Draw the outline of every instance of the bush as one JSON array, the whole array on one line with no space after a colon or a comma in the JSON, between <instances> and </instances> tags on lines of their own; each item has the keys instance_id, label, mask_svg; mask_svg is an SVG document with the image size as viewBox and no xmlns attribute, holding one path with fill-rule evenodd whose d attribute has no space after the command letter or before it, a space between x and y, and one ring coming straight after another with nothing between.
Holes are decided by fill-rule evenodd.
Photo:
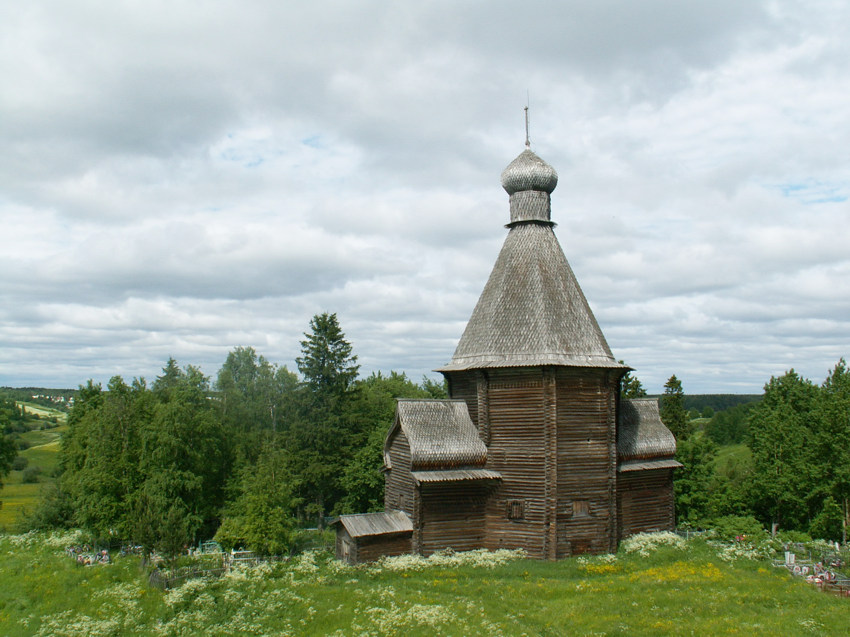
<instances>
[{"instance_id":1,"label":"bush","mask_svg":"<svg viewBox=\"0 0 850 637\"><path fill-rule=\"evenodd\" d=\"M28 459L22 456L18 455L14 459L12 463L12 470L18 471L22 471L27 468L28 463Z\"/></svg>"},{"instance_id":2,"label":"bush","mask_svg":"<svg viewBox=\"0 0 850 637\"><path fill-rule=\"evenodd\" d=\"M18 449L20 451L28 449L30 447L30 443L22 438L18 437L15 441Z\"/></svg>"},{"instance_id":3,"label":"bush","mask_svg":"<svg viewBox=\"0 0 850 637\"><path fill-rule=\"evenodd\" d=\"M48 483L45 488L34 510L25 517L20 524L21 530L27 531L32 530L40 530L56 528L71 528L73 521L73 505L68 495L55 483Z\"/></svg>"},{"instance_id":4,"label":"bush","mask_svg":"<svg viewBox=\"0 0 850 637\"><path fill-rule=\"evenodd\" d=\"M758 520L751 516L742 516L730 515L714 519L711 524L713 534L716 538L729 541L746 536L747 539L753 542L759 541L767 537L767 532Z\"/></svg>"},{"instance_id":5,"label":"bush","mask_svg":"<svg viewBox=\"0 0 850 637\"><path fill-rule=\"evenodd\" d=\"M27 467L23 472L22 477L22 483L35 483L39 482L39 476L41 473L41 468L37 466Z\"/></svg>"},{"instance_id":6,"label":"bush","mask_svg":"<svg viewBox=\"0 0 850 637\"><path fill-rule=\"evenodd\" d=\"M812 537L808 534L804 532L790 530L788 531L782 531L777 534L777 538L782 544L791 543L809 544L812 540Z\"/></svg>"},{"instance_id":7,"label":"bush","mask_svg":"<svg viewBox=\"0 0 850 637\"><path fill-rule=\"evenodd\" d=\"M810 531L812 537L827 540L839 540L842 536L842 519L843 517L841 508L832 496L828 496L824 501L822 509L811 522Z\"/></svg>"}]
</instances>

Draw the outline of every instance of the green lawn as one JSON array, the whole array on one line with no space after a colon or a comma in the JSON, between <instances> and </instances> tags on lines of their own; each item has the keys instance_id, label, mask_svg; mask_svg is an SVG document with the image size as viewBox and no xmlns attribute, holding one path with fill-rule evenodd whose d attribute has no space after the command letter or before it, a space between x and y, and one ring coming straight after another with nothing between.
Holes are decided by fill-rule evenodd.
<instances>
[{"instance_id":1,"label":"green lawn","mask_svg":"<svg viewBox=\"0 0 850 637\"><path fill-rule=\"evenodd\" d=\"M498 564L492 554L463 554L426 561L406 557L378 566L346 567L325 555L309 553L285 563L239 571L222 578L195 579L167 593L147 586L136 557L116 559L112 565L80 567L61 550L69 540L41 534L0 538L0 560L5 575L0 580L0 635L255 635L517 635L846 635L850 620L850 601L825 594L767 562L739 557L731 562L729 553L697 539L682 547L663 547L644 556L635 553L547 562L512 558Z\"/></svg>"}]
</instances>

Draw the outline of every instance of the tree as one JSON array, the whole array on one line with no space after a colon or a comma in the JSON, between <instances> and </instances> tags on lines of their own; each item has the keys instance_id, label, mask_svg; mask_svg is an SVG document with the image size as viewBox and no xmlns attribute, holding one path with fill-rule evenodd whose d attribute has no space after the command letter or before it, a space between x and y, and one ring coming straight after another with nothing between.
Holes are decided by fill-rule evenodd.
<instances>
[{"instance_id":1,"label":"tree","mask_svg":"<svg viewBox=\"0 0 850 637\"><path fill-rule=\"evenodd\" d=\"M216 526L229 467L226 436L211 401L207 398L209 391L209 379L190 364L171 381L167 390L160 392L159 397L141 431L140 476L140 491L147 497L146 507L155 517L160 533L155 540L161 544L168 537L174 542L177 535L185 532L184 543L193 539L196 532L205 524L209 532Z\"/></svg>"},{"instance_id":2,"label":"tree","mask_svg":"<svg viewBox=\"0 0 850 637\"><path fill-rule=\"evenodd\" d=\"M674 484L675 501L677 522L687 521L697 523L705 519L709 515L710 494L717 449L713 442L700 431L689 437L678 441L677 446L676 459L684 466L678 469Z\"/></svg>"},{"instance_id":3,"label":"tree","mask_svg":"<svg viewBox=\"0 0 850 637\"><path fill-rule=\"evenodd\" d=\"M673 374L664 385L664 393L661 398L660 405L660 414L662 422L666 425L678 440L684 440L691 432L690 421L684 406L684 394L680 380Z\"/></svg>"},{"instance_id":4,"label":"tree","mask_svg":"<svg viewBox=\"0 0 850 637\"><path fill-rule=\"evenodd\" d=\"M297 376L284 367L279 368L271 364L262 356L258 356L253 348L238 347L230 352L217 377L216 387L219 393L221 418L224 426L230 433L239 433L236 446L238 453L251 461L255 460L257 452L262 446L261 440L269 433L273 437L280 431L291 428L296 418L298 382Z\"/></svg>"},{"instance_id":5,"label":"tree","mask_svg":"<svg viewBox=\"0 0 850 637\"><path fill-rule=\"evenodd\" d=\"M295 519L294 514L297 501L293 494L293 480L288 468L289 456L285 450L268 447L261 453L255 466L243 472L239 497L229 506L225 517L216 535L216 539L227 549L242 545L253 552L263 555L280 555L289 552L294 540Z\"/></svg>"},{"instance_id":6,"label":"tree","mask_svg":"<svg viewBox=\"0 0 850 637\"><path fill-rule=\"evenodd\" d=\"M305 338L301 343L302 356L296 359L297 366L311 392L324 397L337 396L347 391L357 377L359 367L356 363L358 357L352 354L352 346L345 339L335 314L323 313L312 318L310 322L310 332L304 334Z\"/></svg>"},{"instance_id":7,"label":"tree","mask_svg":"<svg viewBox=\"0 0 850 637\"><path fill-rule=\"evenodd\" d=\"M17 447L13 438L9 435L13 430L17 421L22 420L23 416L15 401L16 400L0 397L0 489L3 485L2 480L13 468L13 463L16 459L17 453Z\"/></svg>"},{"instance_id":8,"label":"tree","mask_svg":"<svg viewBox=\"0 0 850 637\"><path fill-rule=\"evenodd\" d=\"M621 397L626 399L647 397L647 393L643 387L641 382L637 377L632 375L629 369L621 379ZM625 364L621 359L618 363Z\"/></svg>"},{"instance_id":9,"label":"tree","mask_svg":"<svg viewBox=\"0 0 850 637\"><path fill-rule=\"evenodd\" d=\"M3 485L2 478L6 476L11 470L13 460L14 460L17 454L17 450L13 440L11 438L0 433L0 489Z\"/></svg>"},{"instance_id":10,"label":"tree","mask_svg":"<svg viewBox=\"0 0 850 637\"><path fill-rule=\"evenodd\" d=\"M818 497L816 485L812 475L814 464L811 457L812 415L818 396L818 387L800 376L793 369L780 377L772 377L766 385L763 400L753 407L749 419L749 444L753 457L753 471L749 486L750 505L758 518L769 527L802 530L808 529L808 521L822 496Z\"/></svg>"},{"instance_id":11,"label":"tree","mask_svg":"<svg viewBox=\"0 0 850 637\"><path fill-rule=\"evenodd\" d=\"M840 511L841 540L846 543L848 526L850 526L850 370L842 357L824 381L813 415L813 421L816 426L815 442L816 452L813 461L816 479L825 496L819 522L818 533L829 526L825 520L833 518L836 510ZM815 533L813 521L812 533Z\"/></svg>"},{"instance_id":12,"label":"tree","mask_svg":"<svg viewBox=\"0 0 850 637\"><path fill-rule=\"evenodd\" d=\"M189 366L182 371L171 358L150 390L142 378L128 386L119 375L111 379L106 392L91 383L80 391L80 397L69 417L69 430L63 440L61 489L73 505L75 522L102 538L135 539L148 553L155 548L167 555L191 540L205 524L209 532L216 525L230 463L225 436L209 393L209 380L196 368Z\"/></svg>"},{"instance_id":13,"label":"tree","mask_svg":"<svg viewBox=\"0 0 850 637\"><path fill-rule=\"evenodd\" d=\"M706 434L718 445L726 445L743 443L747 439L748 431L748 421L749 413L757 403L750 402L715 412L705 427Z\"/></svg>"},{"instance_id":14,"label":"tree","mask_svg":"<svg viewBox=\"0 0 850 637\"><path fill-rule=\"evenodd\" d=\"M10 471L17 454L17 449L13 439L5 435L1 427L0 429L0 489L3 485L2 480Z\"/></svg>"},{"instance_id":15,"label":"tree","mask_svg":"<svg viewBox=\"0 0 850 637\"><path fill-rule=\"evenodd\" d=\"M293 469L300 487L298 494L302 501L305 514L316 518L318 526L323 527L325 513L332 509L342 496L340 478L358 440L357 422L350 416L349 407L357 393L353 387L359 367L351 345L346 341L335 314L324 313L313 317L310 322L310 331L301 342L302 356L295 360L303 377L304 397L299 424L291 433L292 447L296 450Z\"/></svg>"},{"instance_id":16,"label":"tree","mask_svg":"<svg viewBox=\"0 0 850 637\"><path fill-rule=\"evenodd\" d=\"M74 503L75 521L100 537L128 537L131 526L132 494L138 487L141 477L139 473L140 431L142 424L149 416L147 389L141 381L128 386L119 375L109 381L108 390L104 395L90 380L87 388L80 388L80 398L69 416L69 430L63 439L62 458L63 469L62 486Z\"/></svg>"}]
</instances>

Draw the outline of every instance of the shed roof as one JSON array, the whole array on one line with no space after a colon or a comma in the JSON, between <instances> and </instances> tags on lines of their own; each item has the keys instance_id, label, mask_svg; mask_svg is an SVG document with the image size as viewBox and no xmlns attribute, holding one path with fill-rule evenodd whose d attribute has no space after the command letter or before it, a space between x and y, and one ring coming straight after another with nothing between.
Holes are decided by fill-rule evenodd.
<instances>
[{"instance_id":1,"label":"shed roof","mask_svg":"<svg viewBox=\"0 0 850 637\"><path fill-rule=\"evenodd\" d=\"M638 399L621 399L618 432L618 456L620 461L655 459L665 457L672 457L676 451L676 440L672 433L663 423L660 416L658 401L652 398L642 398Z\"/></svg>"},{"instance_id":2,"label":"shed roof","mask_svg":"<svg viewBox=\"0 0 850 637\"><path fill-rule=\"evenodd\" d=\"M500 480L502 477L500 473L495 471L484 469L461 469L457 470L417 471L411 472L415 481L420 484L425 483L452 482L470 481L481 480L487 481Z\"/></svg>"},{"instance_id":3,"label":"shed roof","mask_svg":"<svg viewBox=\"0 0 850 637\"><path fill-rule=\"evenodd\" d=\"M384 535L399 533L412 532L413 528L412 521L404 511L393 511L347 515L342 515L335 523L341 524L352 538L367 536Z\"/></svg>"},{"instance_id":4,"label":"shed roof","mask_svg":"<svg viewBox=\"0 0 850 637\"><path fill-rule=\"evenodd\" d=\"M670 457L665 459L649 460L636 460L624 462L618 466L617 471L621 473L655 469L681 468L683 465Z\"/></svg>"},{"instance_id":5,"label":"shed roof","mask_svg":"<svg viewBox=\"0 0 850 637\"><path fill-rule=\"evenodd\" d=\"M387 437L385 445L385 456L392 438L399 430L403 432L410 446L411 468L416 470L483 467L486 462L487 449L471 420L466 402L462 400L410 399L398 399L394 424Z\"/></svg>"}]
</instances>

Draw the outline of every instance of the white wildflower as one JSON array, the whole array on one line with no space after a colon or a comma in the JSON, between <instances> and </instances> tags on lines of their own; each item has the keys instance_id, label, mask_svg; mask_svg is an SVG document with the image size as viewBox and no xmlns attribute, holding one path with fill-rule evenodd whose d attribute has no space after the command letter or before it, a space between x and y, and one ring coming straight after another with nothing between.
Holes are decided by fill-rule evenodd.
<instances>
[{"instance_id":1,"label":"white wildflower","mask_svg":"<svg viewBox=\"0 0 850 637\"><path fill-rule=\"evenodd\" d=\"M675 533L664 531L665 532L645 533L641 533L630 536L621 543L621 549L627 553L637 553L642 556L648 556L662 546L669 546L681 550L685 549L687 545L686 541Z\"/></svg>"}]
</instances>

